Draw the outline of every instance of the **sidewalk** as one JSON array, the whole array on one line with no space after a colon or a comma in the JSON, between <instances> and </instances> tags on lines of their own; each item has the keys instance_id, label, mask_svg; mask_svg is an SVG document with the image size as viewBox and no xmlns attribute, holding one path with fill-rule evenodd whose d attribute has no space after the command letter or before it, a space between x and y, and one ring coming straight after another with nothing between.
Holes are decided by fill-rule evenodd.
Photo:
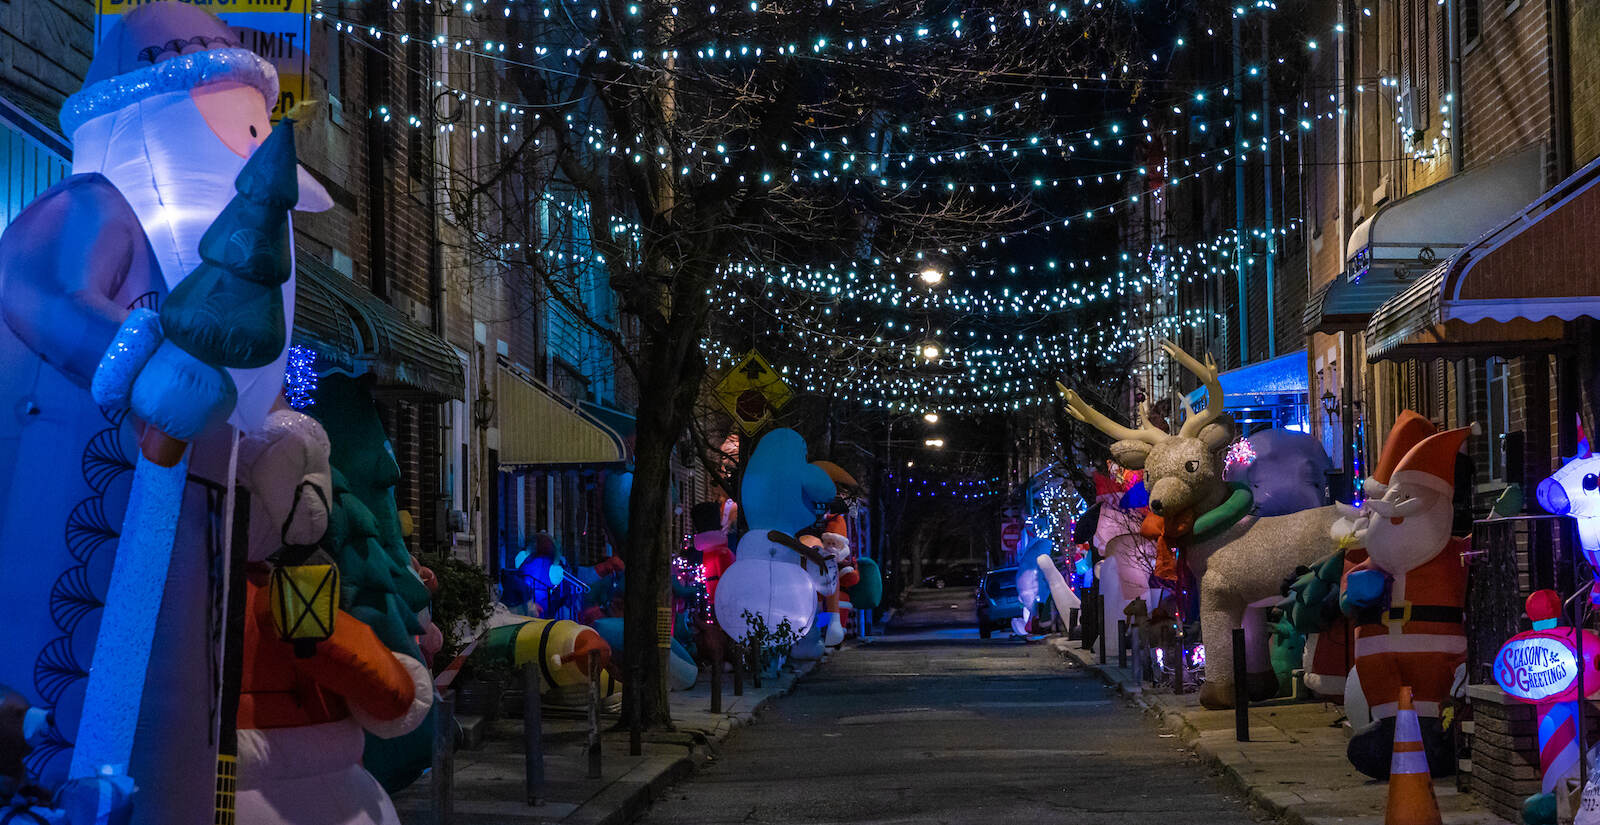
<instances>
[{"instance_id":1,"label":"sidewalk","mask_svg":"<svg viewBox=\"0 0 1600 825\"><path fill-rule=\"evenodd\" d=\"M1108 684L1155 715L1188 746L1239 786L1252 802L1269 813L1295 825L1383 825L1388 784L1370 780L1350 766L1344 754L1348 736L1338 721L1342 715L1336 706L1323 703L1291 703L1284 700L1253 705L1250 710L1250 742L1236 742L1234 710L1214 711L1199 707L1197 693L1181 695L1139 687L1133 680L1130 669L1098 664L1096 654L1081 649L1079 642L1051 636L1046 642L1062 656L1099 675ZM1467 794L1457 792L1453 778L1436 780L1435 790L1445 825L1507 825L1506 821L1488 812Z\"/></svg>"},{"instance_id":2,"label":"sidewalk","mask_svg":"<svg viewBox=\"0 0 1600 825\"><path fill-rule=\"evenodd\" d=\"M580 712L549 711L542 717L545 766L545 780L537 807L528 806L524 797L524 764L521 718L503 719L487 726L474 717L459 717L473 747L455 751L454 818L450 825L534 825L546 823L570 823L574 825L620 825L639 817L666 788L688 776L696 767L715 758L717 746L740 727L751 722L770 701L789 692L815 663L753 687L746 678L742 697L733 695L731 674L723 674L723 713L710 714L710 686L705 674L692 690L668 694L676 732L646 734L641 756L628 756L628 732L615 730L618 714L601 714L602 777L587 779L587 722ZM403 825L436 825L430 810L430 781L426 776L392 798Z\"/></svg>"}]
</instances>

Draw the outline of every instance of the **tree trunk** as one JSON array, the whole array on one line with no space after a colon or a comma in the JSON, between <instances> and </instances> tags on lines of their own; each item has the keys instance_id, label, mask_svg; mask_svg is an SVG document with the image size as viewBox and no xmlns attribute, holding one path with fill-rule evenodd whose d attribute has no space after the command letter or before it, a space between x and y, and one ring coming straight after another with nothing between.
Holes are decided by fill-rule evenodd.
<instances>
[{"instance_id":1,"label":"tree trunk","mask_svg":"<svg viewBox=\"0 0 1600 825\"><path fill-rule=\"evenodd\" d=\"M647 335L641 347L640 403L636 427L634 478L630 494L624 601L624 720L636 721L643 730L672 729L668 700L667 657L670 653L671 622L658 623L659 611L671 609L671 560L681 536L671 536L671 455L693 411L706 370L698 348L706 300L679 299L669 323Z\"/></svg>"}]
</instances>

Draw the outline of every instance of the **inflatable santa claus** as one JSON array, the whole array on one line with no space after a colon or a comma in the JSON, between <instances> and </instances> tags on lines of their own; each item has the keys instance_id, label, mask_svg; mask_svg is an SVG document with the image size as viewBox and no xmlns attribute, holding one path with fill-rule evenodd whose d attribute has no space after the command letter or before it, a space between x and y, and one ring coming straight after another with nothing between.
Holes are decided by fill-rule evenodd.
<instances>
[{"instance_id":1,"label":"inflatable santa claus","mask_svg":"<svg viewBox=\"0 0 1600 825\"><path fill-rule=\"evenodd\" d=\"M1471 429L1461 428L1426 437L1400 459L1381 498L1367 500L1364 542L1369 558L1346 575L1343 602L1359 616L1355 637L1355 672L1374 722L1356 733L1347 750L1353 766L1375 779L1388 777L1397 706L1402 686L1411 688L1432 770L1444 774L1454 770L1440 716L1466 652L1463 612L1468 574L1463 557L1468 542L1451 536L1456 456Z\"/></svg>"}]
</instances>

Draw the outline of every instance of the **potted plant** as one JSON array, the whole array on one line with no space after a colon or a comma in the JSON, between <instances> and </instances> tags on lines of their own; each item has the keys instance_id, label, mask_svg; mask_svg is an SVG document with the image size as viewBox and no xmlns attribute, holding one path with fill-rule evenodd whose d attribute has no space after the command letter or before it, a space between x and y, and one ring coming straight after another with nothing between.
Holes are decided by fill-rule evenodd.
<instances>
[{"instance_id":1,"label":"potted plant","mask_svg":"<svg viewBox=\"0 0 1600 825\"><path fill-rule=\"evenodd\" d=\"M505 707L504 698L513 676L513 665L503 657L488 655L485 651L479 650L470 655L461 672L456 691L456 713L464 715L477 715L490 723L503 717Z\"/></svg>"},{"instance_id":2,"label":"potted plant","mask_svg":"<svg viewBox=\"0 0 1600 825\"><path fill-rule=\"evenodd\" d=\"M433 662L439 671L448 666L464 647L475 637L476 633L492 613L490 578L482 568L448 555L427 559L427 565L435 574L438 584L431 603L431 618L443 635L443 647Z\"/></svg>"}]
</instances>

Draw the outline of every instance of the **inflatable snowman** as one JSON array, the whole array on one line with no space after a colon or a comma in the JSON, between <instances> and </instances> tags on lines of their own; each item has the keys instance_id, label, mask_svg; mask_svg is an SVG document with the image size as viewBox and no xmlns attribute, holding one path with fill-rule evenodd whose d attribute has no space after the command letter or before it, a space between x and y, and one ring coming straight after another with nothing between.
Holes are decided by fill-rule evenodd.
<instances>
[{"instance_id":1,"label":"inflatable snowman","mask_svg":"<svg viewBox=\"0 0 1600 825\"><path fill-rule=\"evenodd\" d=\"M776 633L785 622L790 638L800 639L809 632L817 615L818 595L837 588L837 566L830 571L821 553L797 540L794 534L811 525L835 494L835 484L824 470L806 462L806 443L794 429L777 429L764 436L757 445L740 484L741 503L749 529L739 540L735 560L721 576L714 610L718 622L735 641L752 637L752 620L758 620L769 633Z\"/></svg>"}]
</instances>

